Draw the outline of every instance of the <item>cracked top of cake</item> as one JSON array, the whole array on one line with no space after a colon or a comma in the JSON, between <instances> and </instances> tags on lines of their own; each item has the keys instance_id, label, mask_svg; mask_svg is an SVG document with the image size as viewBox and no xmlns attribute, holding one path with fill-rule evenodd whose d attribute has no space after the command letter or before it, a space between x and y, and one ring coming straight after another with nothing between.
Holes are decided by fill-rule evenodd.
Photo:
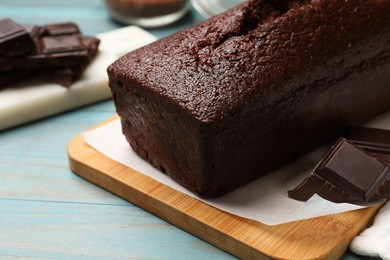
<instances>
[{"instance_id":1,"label":"cracked top of cake","mask_svg":"<svg viewBox=\"0 0 390 260\"><path fill-rule=\"evenodd\" d=\"M119 59L108 68L110 79L126 83L123 87L150 92L176 106L203 122L213 122L229 115L243 112L247 106L242 104L257 104L261 106L276 103L288 95L292 95L297 85L302 88L320 87L338 79L343 79L357 69L362 68L362 60L377 60L389 54L390 6L389 1L379 0L352 0L348 1L330 0L256 0L246 2L220 15L214 17L198 25L162 39L128 54ZM374 42L376 47L367 50L367 41Z\"/></svg>"}]
</instances>

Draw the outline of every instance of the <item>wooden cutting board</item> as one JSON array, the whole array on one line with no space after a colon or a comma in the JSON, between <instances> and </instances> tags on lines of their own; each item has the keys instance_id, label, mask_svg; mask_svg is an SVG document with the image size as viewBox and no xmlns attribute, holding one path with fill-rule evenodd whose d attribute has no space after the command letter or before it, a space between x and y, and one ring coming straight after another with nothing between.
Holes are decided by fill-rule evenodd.
<instances>
[{"instance_id":1,"label":"wooden cutting board","mask_svg":"<svg viewBox=\"0 0 390 260\"><path fill-rule=\"evenodd\" d=\"M337 259L344 253L353 237L366 227L381 205L369 208L279 225L273 226L268 226L256 221L245 219L219 210L160 183L107 157L91 147L78 135L72 139L68 147L68 152L70 167L75 173L89 181L117 195L180 228L240 258L247 259ZM114 119L110 119L99 125L107 123Z\"/></svg>"}]
</instances>

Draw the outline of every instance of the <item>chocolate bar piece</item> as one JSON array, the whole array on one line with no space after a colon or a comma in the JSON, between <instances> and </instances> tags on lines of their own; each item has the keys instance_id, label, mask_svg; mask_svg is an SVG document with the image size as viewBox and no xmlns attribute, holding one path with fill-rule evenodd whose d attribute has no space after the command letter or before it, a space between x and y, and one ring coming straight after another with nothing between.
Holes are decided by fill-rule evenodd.
<instances>
[{"instance_id":1,"label":"chocolate bar piece","mask_svg":"<svg viewBox=\"0 0 390 260\"><path fill-rule=\"evenodd\" d=\"M350 141L359 147L363 149L384 162L390 165L390 131L388 130L372 128L364 127L355 127L351 129L347 137Z\"/></svg>"},{"instance_id":2,"label":"chocolate bar piece","mask_svg":"<svg viewBox=\"0 0 390 260\"><path fill-rule=\"evenodd\" d=\"M8 86L16 84L32 77L35 75L37 75L39 72L34 71L30 70L32 71L5 71L7 72L0 71L0 89L2 89L8 87Z\"/></svg>"},{"instance_id":3,"label":"chocolate bar piece","mask_svg":"<svg viewBox=\"0 0 390 260\"><path fill-rule=\"evenodd\" d=\"M84 36L81 38L82 44L86 51L86 57L79 63L75 66L62 68L49 68L43 71L37 70L22 70L4 71L0 71L0 89L13 85L32 77L43 73L47 79L51 82L56 83L68 88L72 85L72 83L78 79L93 58L97 52L100 41L98 38ZM57 46L57 51L61 50ZM63 47L64 49L67 47Z\"/></svg>"},{"instance_id":4,"label":"chocolate bar piece","mask_svg":"<svg viewBox=\"0 0 390 260\"><path fill-rule=\"evenodd\" d=\"M39 48L39 53L46 54L51 54L60 53L71 52L84 51L84 49L81 42L80 41L79 37L72 35L60 35L56 36L50 36L42 37L39 42L40 44L38 48Z\"/></svg>"},{"instance_id":5,"label":"chocolate bar piece","mask_svg":"<svg viewBox=\"0 0 390 260\"><path fill-rule=\"evenodd\" d=\"M40 26L30 25L19 25L8 19L7 21L13 26L20 27L33 43L33 50L17 57L0 56L0 81L1 87L5 87L11 84L15 84L32 75L44 74L50 81L60 84L69 88L71 84L80 77L82 73L97 52L100 41L97 37L90 37L82 35L77 25L73 23L66 23L52 24ZM5 27L4 32L11 34Z\"/></svg>"},{"instance_id":6,"label":"chocolate bar piece","mask_svg":"<svg viewBox=\"0 0 390 260\"><path fill-rule=\"evenodd\" d=\"M34 50L35 46L34 42L27 31L20 25L16 23L9 19L0 20L0 54L6 57L13 57L22 55L30 52Z\"/></svg>"},{"instance_id":7,"label":"chocolate bar piece","mask_svg":"<svg viewBox=\"0 0 390 260\"><path fill-rule=\"evenodd\" d=\"M84 47L87 51L87 56L89 60L90 60L94 57L97 52L100 42L99 38L87 36L83 36L81 39L82 43Z\"/></svg>"},{"instance_id":8,"label":"chocolate bar piece","mask_svg":"<svg viewBox=\"0 0 390 260\"><path fill-rule=\"evenodd\" d=\"M21 24L21 25L27 32L33 40L36 39L38 39L43 33L43 27L35 25L27 24ZM34 44L34 48L35 50L35 46Z\"/></svg>"},{"instance_id":9,"label":"chocolate bar piece","mask_svg":"<svg viewBox=\"0 0 390 260\"><path fill-rule=\"evenodd\" d=\"M87 52L87 55L85 61L74 66L65 68L59 68L45 71L45 75L50 81L61 85L65 87L69 88L73 82L79 78L89 63L93 58L97 52L98 47L100 42L100 40L94 37L90 37L84 36L81 40L83 46Z\"/></svg>"},{"instance_id":10,"label":"chocolate bar piece","mask_svg":"<svg viewBox=\"0 0 390 260\"><path fill-rule=\"evenodd\" d=\"M63 86L67 88L69 88L76 79L80 76L81 72L78 71L80 70L69 68L64 68L62 69L48 70L44 72L45 77L51 82L56 83Z\"/></svg>"},{"instance_id":11,"label":"chocolate bar piece","mask_svg":"<svg viewBox=\"0 0 390 260\"><path fill-rule=\"evenodd\" d=\"M45 36L37 39L37 46L36 51L38 53L10 59L8 58L0 58L0 66L3 71L8 70L34 70L46 68L54 68L76 67L90 61L91 57L96 53L99 40L94 37L88 37L72 34L71 35L67 35Z\"/></svg>"},{"instance_id":12,"label":"chocolate bar piece","mask_svg":"<svg viewBox=\"0 0 390 260\"><path fill-rule=\"evenodd\" d=\"M44 31L43 35L48 36L46 35L53 36L60 35L75 34L79 34L81 33L78 26L75 24L70 22L68 23L63 23L51 24L45 25L42 27Z\"/></svg>"},{"instance_id":13,"label":"chocolate bar piece","mask_svg":"<svg viewBox=\"0 0 390 260\"><path fill-rule=\"evenodd\" d=\"M87 58L88 54L87 50L83 46L79 35L65 35L63 36L46 36L37 40L37 53L25 56L10 58L0 58L0 66L3 71L8 70L34 70L52 67L58 67L60 68L76 66L79 64L84 62Z\"/></svg>"},{"instance_id":14,"label":"chocolate bar piece","mask_svg":"<svg viewBox=\"0 0 390 260\"><path fill-rule=\"evenodd\" d=\"M342 202L361 203L371 202L383 198L390 199L390 167L386 164L366 152L344 138L340 138L338 141L325 156L310 174L298 187L293 190L288 192L289 197L297 200L304 201L308 199L315 193L330 201L338 203Z\"/></svg>"}]
</instances>

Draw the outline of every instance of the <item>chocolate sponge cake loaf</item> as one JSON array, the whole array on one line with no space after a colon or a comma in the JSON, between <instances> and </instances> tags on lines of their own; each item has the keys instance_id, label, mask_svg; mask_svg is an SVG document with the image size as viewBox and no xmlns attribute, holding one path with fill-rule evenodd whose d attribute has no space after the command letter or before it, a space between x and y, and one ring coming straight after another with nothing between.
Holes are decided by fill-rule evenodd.
<instances>
[{"instance_id":1,"label":"chocolate sponge cake loaf","mask_svg":"<svg viewBox=\"0 0 390 260\"><path fill-rule=\"evenodd\" d=\"M245 184L291 161L334 137L345 127L357 125L390 108L390 1L384 0L256 0L243 3L198 25L184 30L123 56L108 68L109 82L125 136L135 151L141 156L190 190L204 197L216 197Z\"/></svg>"}]
</instances>

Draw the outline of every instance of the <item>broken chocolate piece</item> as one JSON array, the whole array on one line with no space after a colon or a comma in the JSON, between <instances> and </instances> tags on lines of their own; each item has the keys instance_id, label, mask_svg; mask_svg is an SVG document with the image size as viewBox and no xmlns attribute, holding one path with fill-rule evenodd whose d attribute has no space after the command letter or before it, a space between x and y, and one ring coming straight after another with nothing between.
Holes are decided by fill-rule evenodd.
<instances>
[{"instance_id":1,"label":"broken chocolate piece","mask_svg":"<svg viewBox=\"0 0 390 260\"><path fill-rule=\"evenodd\" d=\"M21 25L27 32L33 40L36 39L38 39L43 33L43 28L39 26L35 25L25 24L21 24ZM35 50L35 45L34 48Z\"/></svg>"},{"instance_id":2,"label":"broken chocolate piece","mask_svg":"<svg viewBox=\"0 0 390 260\"><path fill-rule=\"evenodd\" d=\"M40 43L39 47L40 53L47 54L70 52L72 52L83 51L84 49L81 43L79 38L72 35L60 35L56 36L50 36L42 37L42 38L39 43Z\"/></svg>"},{"instance_id":3,"label":"broken chocolate piece","mask_svg":"<svg viewBox=\"0 0 390 260\"><path fill-rule=\"evenodd\" d=\"M94 57L97 52L100 41L98 38L94 37L87 36L83 36L81 39L82 44L87 51L88 55L88 58L91 59Z\"/></svg>"},{"instance_id":4,"label":"broken chocolate piece","mask_svg":"<svg viewBox=\"0 0 390 260\"><path fill-rule=\"evenodd\" d=\"M345 139L341 139L333 148L317 167L315 171L317 175L327 180L334 185L351 195L363 201L368 202L374 195L380 184L385 180L390 177L390 169L374 157L370 156L362 150L350 143Z\"/></svg>"},{"instance_id":5,"label":"broken chocolate piece","mask_svg":"<svg viewBox=\"0 0 390 260\"><path fill-rule=\"evenodd\" d=\"M0 20L0 54L6 57L13 57L22 55L30 52L34 50L35 45L32 39L29 34L24 27L16 23L9 19Z\"/></svg>"},{"instance_id":6,"label":"broken chocolate piece","mask_svg":"<svg viewBox=\"0 0 390 260\"><path fill-rule=\"evenodd\" d=\"M2 22L10 25L8 30L3 26L4 35L3 40L8 34L13 35L12 31L14 27L23 31L29 38L34 48L28 52L16 57L4 56L0 56L0 83L2 88L19 82L26 78L36 75L44 74L50 81L69 87L73 82L79 78L92 59L96 55L100 41L97 37L90 37L82 35L77 25L73 23L66 23L52 24L40 26L30 25L19 25L8 19ZM0 33L0 45L2 39Z\"/></svg>"},{"instance_id":7,"label":"broken chocolate piece","mask_svg":"<svg viewBox=\"0 0 390 260\"><path fill-rule=\"evenodd\" d=\"M70 22L68 23L61 23L44 25L43 27L45 36L49 35L50 36L62 35L73 34L80 34L80 32L79 27L75 24Z\"/></svg>"},{"instance_id":8,"label":"broken chocolate piece","mask_svg":"<svg viewBox=\"0 0 390 260\"><path fill-rule=\"evenodd\" d=\"M388 130L374 128L364 127L355 127L350 130L348 137L347 136L348 140L371 154L384 162L390 165L390 131Z\"/></svg>"},{"instance_id":9,"label":"broken chocolate piece","mask_svg":"<svg viewBox=\"0 0 390 260\"><path fill-rule=\"evenodd\" d=\"M83 46L80 37L77 35L68 35L64 36L46 36L38 39L37 50L36 48L37 53L25 56L10 58L0 58L0 66L3 71L8 70L34 70L55 67L61 68L68 67L74 67L88 59L88 51Z\"/></svg>"},{"instance_id":10,"label":"broken chocolate piece","mask_svg":"<svg viewBox=\"0 0 390 260\"><path fill-rule=\"evenodd\" d=\"M43 72L47 79L48 78L50 82L56 83L63 86L64 87L69 88L75 80L76 79L80 76L78 72L75 70L70 69L72 68L65 68L63 69L50 70Z\"/></svg>"},{"instance_id":11,"label":"broken chocolate piece","mask_svg":"<svg viewBox=\"0 0 390 260\"><path fill-rule=\"evenodd\" d=\"M288 192L289 197L297 200L304 201L308 199L315 193L330 201L338 203L342 202L361 203L371 202L383 198L390 199L390 186L390 167L386 164L366 152L344 138L340 138L338 141L325 156L310 174L298 187L293 190Z\"/></svg>"},{"instance_id":12,"label":"broken chocolate piece","mask_svg":"<svg viewBox=\"0 0 390 260\"><path fill-rule=\"evenodd\" d=\"M2 89L8 87L8 86L16 84L32 77L38 74L38 72L32 70L30 71L8 71L4 72L0 71L0 89Z\"/></svg>"},{"instance_id":13,"label":"broken chocolate piece","mask_svg":"<svg viewBox=\"0 0 390 260\"><path fill-rule=\"evenodd\" d=\"M82 44L87 52L87 59L83 62L74 67L70 67L51 70L48 70L44 73L48 79L52 82L59 84L67 88L69 88L73 82L79 78L89 63L94 57L97 52L98 47L100 42L100 40L95 37L88 37L86 36L81 38Z\"/></svg>"}]
</instances>

